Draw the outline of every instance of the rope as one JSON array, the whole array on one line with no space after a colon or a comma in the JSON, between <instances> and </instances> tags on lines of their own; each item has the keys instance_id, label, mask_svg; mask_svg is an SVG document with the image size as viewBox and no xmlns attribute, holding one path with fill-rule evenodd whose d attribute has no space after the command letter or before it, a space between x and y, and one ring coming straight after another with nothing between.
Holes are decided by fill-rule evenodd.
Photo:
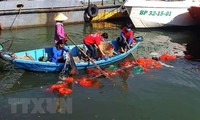
<instances>
[{"instance_id":1,"label":"rope","mask_svg":"<svg viewBox=\"0 0 200 120\"><path fill-rule=\"evenodd\" d=\"M19 13L17 14L10 27L11 30L12 28L12 27L14 24L19 14L20 16L22 7L19 8ZM17 28L16 27L16 29L17 29Z\"/></svg>"},{"instance_id":2,"label":"rope","mask_svg":"<svg viewBox=\"0 0 200 120\"><path fill-rule=\"evenodd\" d=\"M10 28L11 30L12 28L12 27L15 22L17 18L21 13L21 10L23 6L22 5L19 9L19 12L16 16ZM15 40L17 28L17 24L16 27L13 38L12 37L12 41L10 45L7 50L9 51L12 45L14 40Z\"/></svg>"}]
</instances>

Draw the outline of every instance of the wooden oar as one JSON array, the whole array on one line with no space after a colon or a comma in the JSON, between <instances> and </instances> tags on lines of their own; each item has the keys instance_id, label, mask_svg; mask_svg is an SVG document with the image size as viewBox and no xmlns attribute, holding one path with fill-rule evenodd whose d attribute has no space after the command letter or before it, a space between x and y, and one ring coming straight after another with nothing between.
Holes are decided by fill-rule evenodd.
<instances>
[{"instance_id":1,"label":"wooden oar","mask_svg":"<svg viewBox=\"0 0 200 120\"><path fill-rule=\"evenodd\" d=\"M125 38L124 40L129 50L131 49L129 45L126 40ZM133 55L133 60L135 60L133 53L133 51L131 51L132 57Z\"/></svg>"},{"instance_id":2,"label":"wooden oar","mask_svg":"<svg viewBox=\"0 0 200 120\"><path fill-rule=\"evenodd\" d=\"M131 48L127 41L124 39L125 42L128 48L128 49L132 49ZM137 37L140 37L141 40L139 41L143 41L143 37L139 36ZM133 57L134 61L135 59L133 54L133 50L131 53ZM136 37L132 39L138 38ZM137 42L139 42L138 40Z\"/></svg>"},{"instance_id":3,"label":"wooden oar","mask_svg":"<svg viewBox=\"0 0 200 120\"><path fill-rule=\"evenodd\" d=\"M96 68L100 70L101 73L109 79L111 80L113 79L109 77L111 76L107 76L109 75L103 71L94 61L94 60L89 57L82 49L78 47L76 43L67 35L67 37L79 50L91 61Z\"/></svg>"}]
</instances>

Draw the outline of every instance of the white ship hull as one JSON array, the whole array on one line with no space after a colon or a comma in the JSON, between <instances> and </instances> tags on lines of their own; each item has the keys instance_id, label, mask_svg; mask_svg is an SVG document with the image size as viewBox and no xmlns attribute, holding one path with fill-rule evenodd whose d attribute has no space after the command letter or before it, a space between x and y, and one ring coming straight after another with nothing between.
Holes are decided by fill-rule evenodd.
<instances>
[{"instance_id":1,"label":"white ship hull","mask_svg":"<svg viewBox=\"0 0 200 120\"><path fill-rule=\"evenodd\" d=\"M130 18L136 28L154 28L158 27L175 26L190 26L198 24L193 20L188 11L188 9L190 6L200 4L200 3L194 2L179 1L173 2L174 1L169 2L161 1L144 1L142 0L138 2L139 1L132 0L128 0L125 4L126 8L128 9Z\"/></svg>"}]
</instances>

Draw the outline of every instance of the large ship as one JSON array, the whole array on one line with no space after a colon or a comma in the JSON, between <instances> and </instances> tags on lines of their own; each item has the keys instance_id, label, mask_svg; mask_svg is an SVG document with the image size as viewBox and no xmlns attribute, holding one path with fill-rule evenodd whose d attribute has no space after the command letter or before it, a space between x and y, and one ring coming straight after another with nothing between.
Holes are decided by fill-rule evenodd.
<instances>
[{"instance_id":1,"label":"large ship","mask_svg":"<svg viewBox=\"0 0 200 120\"><path fill-rule=\"evenodd\" d=\"M95 21L103 21L109 18L113 18L122 17L120 16L124 14L119 15L119 8L123 1L121 2L120 0L116 1L106 0L8 0L4 1L0 0L0 29L9 29L20 28L38 26L45 26L52 25L55 23L54 18L60 12L64 14L69 18L65 23L66 24L77 23Z\"/></svg>"},{"instance_id":2,"label":"large ship","mask_svg":"<svg viewBox=\"0 0 200 120\"><path fill-rule=\"evenodd\" d=\"M192 26L197 24L195 20L193 19L192 18L188 11L188 7L189 8L192 6L198 5L199 7L200 2L194 0L180 1L172 1L164 0L166 1L150 0L127 0L125 4L126 9L127 8L129 15L129 16L132 21L132 22L136 28L153 28L157 27L176 26Z\"/></svg>"}]
</instances>

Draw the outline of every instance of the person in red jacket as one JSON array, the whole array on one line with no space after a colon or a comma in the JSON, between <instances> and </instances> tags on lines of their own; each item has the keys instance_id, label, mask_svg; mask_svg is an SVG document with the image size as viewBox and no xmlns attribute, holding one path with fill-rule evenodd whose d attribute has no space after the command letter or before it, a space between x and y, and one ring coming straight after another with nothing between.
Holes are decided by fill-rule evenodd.
<instances>
[{"instance_id":1,"label":"person in red jacket","mask_svg":"<svg viewBox=\"0 0 200 120\"><path fill-rule=\"evenodd\" d=\"M93 34L90 34L84 37L83 42L86 46L88 49L90 55L93 59L97 59L97 50L98 48L100 51L103 57L104 56L106 55L100 50L102 49L100 49L99 48L100 42L108 38L108 34L106 33L101 34L97 33Z\"/></svg>"},{"instance_id":2,"label":"person in red jacket","mask_svg":"<svg viewBox=\"0 0 200 120\"><path fill-rule=\"evenodd\" d=\"M119 47L121 51L121 52L125 52L125 49L129 48L127 47L129 46L133 43L135 43L134 37L134 33L132 29L131 28L131 24L127 24L124 28L123 26L122 32L120 33L120 37L117 38L117 42Z\"/></svg>"}]
</instances>

